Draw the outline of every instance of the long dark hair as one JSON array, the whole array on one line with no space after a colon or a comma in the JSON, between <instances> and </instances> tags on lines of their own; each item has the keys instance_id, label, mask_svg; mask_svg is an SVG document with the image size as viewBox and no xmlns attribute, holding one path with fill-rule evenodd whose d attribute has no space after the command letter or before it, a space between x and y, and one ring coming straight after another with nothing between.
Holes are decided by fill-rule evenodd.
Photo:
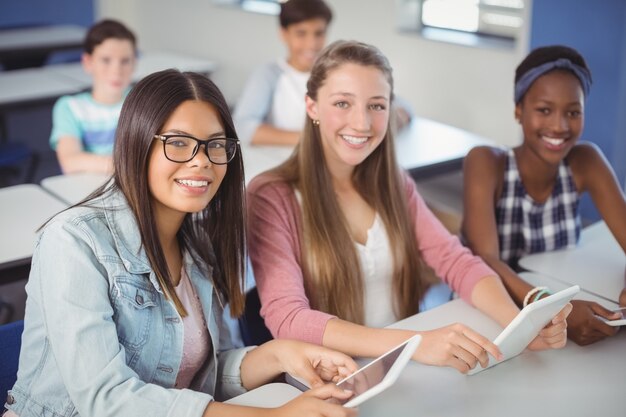
<instances>
[{"instance_id":1,"label":"long dark hair","mask_svg":"<svg viewBox=\"0 0 626 417\"><path fill-rule=\"evenodd\" d=\"M353 322L364 323L364 286L357 253L346 219L342 212L332 187L331 175L326 165L319 128L307 117L302 138L290 159L272 171L273 176L289 183L300 191L302 198L302 256L306 290L313 307ZM378 212L385 226L392 250L394 269L392 283L394 298L394 311L400 319L418 312L422 289L420 278L421 262L415 234L415 224L409 213L404 178L396 162L391 116L385 137L377 148L354 170L352 180L356 189L366 202ZM332 71L348 63L377 68L385 77L391 88L391 99L393 104L393 86L392 69L386 57L375 46L353 41L336 41L325 48L314 64L307 86L307 95L316 101L318 91Z\"/></svg>"},{"instance_id":2,"label":"long dark hair","mask_svg":"<svg viewBox=\"0 0 626 417\"><path fill-rule=\"evenodd\" d=\"M231 115L224 97L216 85L204 76L190 72L181 72L171 69L152 74L141 80L131 91L124 102L116 132L113 158L114 166L113 183L97 190L81 204L87 204L96 197L117 190L123 193L137 222L143 245L151 265L166 296L173 300L179 312L184 315L185 311L174 290L165 258L158 237L147 178L149 155L155 133L159 134L166 121L180 104L188 100L203 101L213 106L218 113L227 137L237 138ZM238 149L217 192L207 207L200 212L187 214L178 233L181 248L185 249L193 256L196 263L211 266L213 270L212 280L218 294L229 303L232 314L238 316L243 312L244 304L243 292L245 255L244 198L244 173L241 153Z\"/></svg>"}]
</instances>

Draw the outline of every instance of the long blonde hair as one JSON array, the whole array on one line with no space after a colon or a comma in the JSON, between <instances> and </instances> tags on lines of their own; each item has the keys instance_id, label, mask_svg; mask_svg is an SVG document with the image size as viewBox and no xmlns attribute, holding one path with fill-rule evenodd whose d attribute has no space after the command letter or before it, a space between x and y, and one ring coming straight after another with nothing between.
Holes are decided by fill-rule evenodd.
<instances>
[{"instance_id":1,"label":"long blonde hair","mask_svg":"<svg viewBox=\"0 0 626 417\"><path fill-rule=\"evenodd\" d=\"M307 116L302 139L290 159L273 171L274 175L290 184L301 192L302 223L301 244L305 288L313 308L333 314L343 319L358 323L364 323L364 285L357 252L344 215L335 196L329 171L325 161L319 129ZM400 319L417 313L421 296L419 253L416 240L414 222L409 213L403 176L396 163L393 134L390 120L383 142L353 171L353 184L363 199L378 212L386 228L393 256L393 304L395 313ZM392 70L386 57L375 47L354 41L337 41L326 47L316 61L307 84L307 96L316 101L318 91L332 71L347 63L375 67L382 72L389 83L393 100L393 85Z\"/></svg>"}]
</instances>

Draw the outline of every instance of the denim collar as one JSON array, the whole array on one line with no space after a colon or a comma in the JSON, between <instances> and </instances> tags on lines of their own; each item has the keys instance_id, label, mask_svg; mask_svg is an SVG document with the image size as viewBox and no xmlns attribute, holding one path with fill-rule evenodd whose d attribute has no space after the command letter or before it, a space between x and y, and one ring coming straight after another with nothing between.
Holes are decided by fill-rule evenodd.
<instances>
[{"instance_id":1,"label":"denim collar","mask_svg":"<svg viewBox=\"0 0 626 417\"><path fill-rule=\"evenodd\" d=\"M161 287L151 266L146 253L143 247L138 226L134 215L123 193L119 189L108 193L103 196L100 203L103 210L110 230L120 257L126 269L132 274L149 274L149 279L157 291L162 292ZM184 251L183 260L185 268L192 281L196 281L197 277L211 277L212 271L211 266L198 267L191 253ZM198 281L193 283L197 285Z\"/></svg>"},{"instance_id":2,"label":"denim collar","mask_svg":"<svg viewBox=\"0 0 626 417\"><path fill-rule=\"evenodd\" d=\"M143 274L150 273L152 269L146 253L143 249L140 232L134 215L125 197L121 191L117 190L106 193L101 198L101 205L120 257L125 267L130 273L137 274Z\"/></svg>"}]
</instances>

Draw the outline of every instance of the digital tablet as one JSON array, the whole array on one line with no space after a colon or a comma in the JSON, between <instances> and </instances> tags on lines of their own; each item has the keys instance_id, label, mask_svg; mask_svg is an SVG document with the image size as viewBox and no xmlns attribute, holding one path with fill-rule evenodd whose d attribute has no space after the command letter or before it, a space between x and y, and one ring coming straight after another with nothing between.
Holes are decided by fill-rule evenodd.
<instances>
[{"instance_id":1,"label":"digital tablet","mask_svg":"<svg viewBox=\"0 0 626 417\"><path fill-rule=\"evenodd\" d=\"M580 290L579 286L575 285L532 303L523 308L520 312L496 338L493 342L500 350L503 356L503 360L499 361L490 356L488 365L485 369L479 364L473 369L468 372L468 375L472 375L490 367L519 355L539 333L552 319Z\"/></svg>"},{"instance_id":2,"label":"digital tablet","mask_svg":"<svg viewBox=\"0 0 626 417\"><path fill-rule=\"evenodd\" d=\"M343 404L346 407L355 407L390 387L397 379L417 348L421 340L421 336L416 335L366 365L351 375L340 381L336 384L340 388L353 391L354 395Z\"/></svg>"},{"instance_id":3,"label":"digital tablet","mask_svg":"<svg viewBox=\"0 0 626 417\"><path fill-rule=\"evenodd\" d=\"M599 316L597 316L607 324L607 325L616 327L617 326L622 326L626 325L626 307L612 311L615 313L620 313L622 318L613 320L609 320L603 317Z\"/></svg>"},{"instance_id":4,"label":"digital tablet","mask_svg":"<svg viewBox=\"0 0 626 417\"><path fill-rule=\"evenodd\" d=\"M390 387L397 379L417 348L421 340L421 335L416 335L372 361L336 384L343 389L354 391L353 396L343 402L344 407L355 407ZM293 385L303 391L310 389L302 380L287 374L286 379L289 384Z\"/></svg>"}]
</instances>

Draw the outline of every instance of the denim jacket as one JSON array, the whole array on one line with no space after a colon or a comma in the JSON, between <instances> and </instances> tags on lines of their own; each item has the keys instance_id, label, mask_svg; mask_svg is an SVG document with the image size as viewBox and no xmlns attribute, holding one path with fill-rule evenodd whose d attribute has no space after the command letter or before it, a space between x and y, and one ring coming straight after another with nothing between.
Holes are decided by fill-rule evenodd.
<instances>
[{"instance_id":1,"label":"denim jacket","mask_svg":"<svg viewBox=\"0 0 626 417\"><path fill-rule=\"evenodd\" d=\"M12 410L20 417L51 416L152 416L200 416L213 398L224 399L244 392L239 374L241 361L248 349L232 349L229 331L223 321L223 308L209 278L212 271L200 269L187 253L184 259L185 267L201 302L212 343L212 355L197 374L190 389L173 389L182 357L183 343L183 323L172 302L165 298L143 248L135 219L123 195L118 190L97 200L89 207L77 207L61 213L47 224L36 243L27 290L26 314L17 381L7 397L6 408Z\"/></svg>"}]
</instances>

